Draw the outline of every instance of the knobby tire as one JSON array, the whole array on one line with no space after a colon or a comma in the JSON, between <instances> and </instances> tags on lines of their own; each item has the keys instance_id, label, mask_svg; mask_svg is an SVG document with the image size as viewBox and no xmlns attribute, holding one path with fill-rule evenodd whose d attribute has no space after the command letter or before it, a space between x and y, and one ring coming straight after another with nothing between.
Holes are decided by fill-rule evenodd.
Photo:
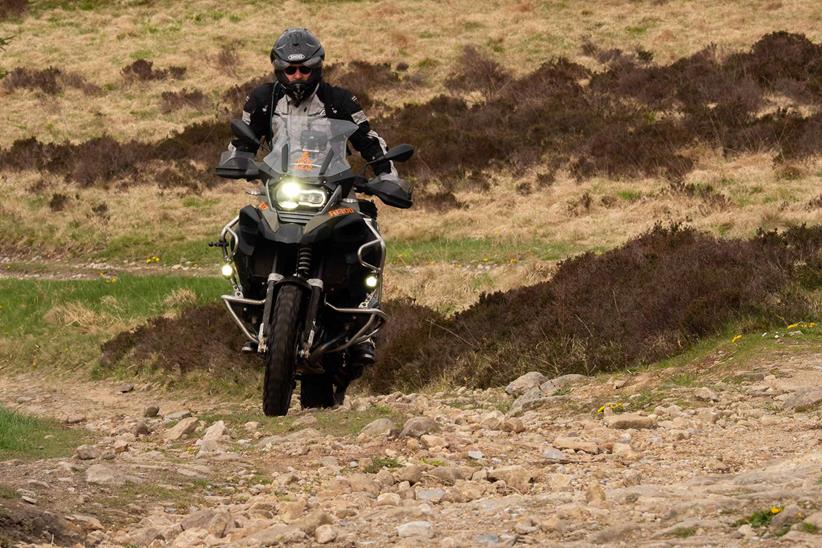
<instances>
[{"instance_id":1,"label":"knobby tire","mask_svg":"<svg viewBox=\"0 0 822 548\"><path fill-rule=\"evenodd\" d=\"M287 414L295 382L296 350L302 293L298 287L291 285L285 285L279 291L272 316L271 337L269 350L266 356L265 376L263 386L263 410L266 416L283 416Z\"/></svg>"}]
</instances>

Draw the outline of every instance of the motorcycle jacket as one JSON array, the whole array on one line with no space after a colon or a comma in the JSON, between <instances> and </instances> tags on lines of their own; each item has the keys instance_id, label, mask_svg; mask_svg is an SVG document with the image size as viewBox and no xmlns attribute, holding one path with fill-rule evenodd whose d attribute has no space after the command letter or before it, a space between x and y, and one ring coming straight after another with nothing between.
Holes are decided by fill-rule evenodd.
<instances>
[{"instance_id":1,"label":"motorcycle jacket","mask_svg":"<svg viewBox=\"0 0 822 548\"><path fill-rule=\"evenodd\" d=\"M323 116L333 119L352 121L360 127L349 139L350 144L359 152L366 161L371 161L387 152L386 142L373 130L356 97L347 90L321 81L313 94L298 103L286 94L282 85L278 83L267 83L257 87L249 95L243 108L242 118L260 140L264 139L269 143L273 142L274 126L274 117L284 117L296 113L309 116ZM397 174L392 162L383 161L372 165L375 174ZM233 139L231 145L234 149L256 153L258 148L252 144L239 139Z\"/></svg>"}]
</instances>

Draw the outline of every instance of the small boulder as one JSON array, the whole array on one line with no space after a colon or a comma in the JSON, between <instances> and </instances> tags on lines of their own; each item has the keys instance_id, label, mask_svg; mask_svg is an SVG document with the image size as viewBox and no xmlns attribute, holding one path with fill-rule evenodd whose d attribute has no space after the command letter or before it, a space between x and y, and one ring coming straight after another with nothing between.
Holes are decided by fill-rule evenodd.
<instances>
[{"instance_id":1,"label":"small boulder","mask_svg":"<svg viewBox=\"0 0 822 548\"><path fill-rule=\"evenodd\" d=\"M186 417L179 421L176 425L165 432L163 436L166 441L176 441L180 439L184 436L192 432L196 429L198 421L197 417Z\"/></svg>"},{"instance_id":2,"label":"small boulder","mask_svg":"<svg viewBox=\"0 0 822 548\"><path fill-rule=\"evenodd\" d=\"M438 431L439 427L434 419L424 416L417 417L412 417L405 422L401 435L403 437L411 437L418 438L424 434L428 434L432 432Z\"/></svg>"},{"instance_id":3,"label":"small boulder","mask_svg":"<svg viewBox=\"0 0 822 548\"><path fill-rule=\"evenodd\" d=\"M147 407L146 407L143 413L143 417L150 418L156 417L159 413L159 407L156 405L151 405Z\"/></svg>"},{"instance_id":4,"label":"small boulder","mask_svg":"<svg viewBox=\"0 0 822 548\"><path fill-rule=\"evenodd\" d=\"M434 533L433 524L429 521L414 521L403 524L397 527L397 533L400 538L418 537L423 538L434 538Z\"/></svg>"},{"instance_id":5,"label":"small boulder","mask_svg":"<svg viewBox=\"0 0 822 548\"><path fill-rule=\"evenodd\" d=\"M533 479L533 474L520 465L510 465L488 470L488 478L493 481L500 480L505 481L506 485L520 492L526 492L530 489L530 485Z\"/></svg>"},{"instance_id":6,"label":"small boulder","mask_svg":"<svg viewBox=\"0 0 822 548\"><path fill-rule=\"evenodd\" d=\"M385 418L380 418L371 422L363 428L360 434L364 439L368 439L383 436L387 436L396 431L396 425L391 419Z\"/></svg>"},{"instance_id":7,"label":"small boulder","mask_svg":"<svg viewBox=\"0 0 822 548\"><path fill-rule=\"evenodd\" d=\"M654 428L656 424L654 419L650 417L634 413L626 413L622 414L617 414L605 417L604 421L606 426L617 429L643 429Z\"/></svg>"},{"instance_id":8,"label":"small boulder","mask_svg":"<svg viewBox=\"0 0 822 548\"><path fill-rule=\"evenodd\" d=\"M99 458L101 454L100 450L96 447L92 445L80 445L75 451L75 455L78 459L83 460L91 460Z\"/></svg>"},{"instance_id":9,"label":"small boulder","mask_svg":"<svg viewBox=\"0 0 822 548\"><path fill-rule=\"evenodd\" d=\"M529 389L538 387L548 379L541 372L532 371L521 376L507 385L505 390L508 394L516 397L521 395L528 391Z\"/></svg>"}]
</instances>

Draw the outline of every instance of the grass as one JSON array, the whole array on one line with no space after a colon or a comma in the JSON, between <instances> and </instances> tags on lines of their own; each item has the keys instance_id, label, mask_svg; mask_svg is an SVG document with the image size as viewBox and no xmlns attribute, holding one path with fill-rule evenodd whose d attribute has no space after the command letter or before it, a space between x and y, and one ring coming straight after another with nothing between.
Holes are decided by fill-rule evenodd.
<instances>
[{"instance_id":1,"label":"grass","mask_svg":"<svg viewBox=\"0 0 822 548\"><path fill-rule=\"evenodd\" d=\"M497 241L487 238L465 238L453 239L436 237L431 239L387 241L388 261L397 265L422 264L438 262L510 264L528 258L536 258L542 260L559 260L579 251L579 247L571 244L536 240L526 241Z\"/></svg>"},{"instance_id":2,"label":"grass","mask_svg":"<svg viewBox=\"0 0 822 548\"><path fill-rule=\"evenodd\" d=\"M398 468L402 466L397 459L389 457L372 457L372 462L363 469L364 473L374 474L385 468L390 469Z\"/></svg>"},{"instance_id":3,"label":"grass","mask_svg":"<svg viewBox=\"0 0 822 548\"><path fill-rule=\"evenodd\" d=\"M22 415L0 406L0 461L12 459L23 459L28 460L69 456L76 447L82 444L89 439L90 434L83 430L66 428L53 421L45 420Z\"/></svg>"},{"instance_id":4,"label":"grass","mask_svg":"<svg viewBox=\"0 0 822 548\"><path fill-rule=\"evenodd\" d=\"M813 534L817 534L821 531L817 526L811 523L807 522L802 522L800 525L800 530L806 533Z\"/></svg>"},{"instance_id":5,"label":"grass","mask_svg":"<svg viewBox=\"0 0 822 548\"><path fill-rule=\"evenodd\" d=\"M692 527L679 527L672 532L673 536L684 539L693 536L696 532L696 528Z\"/></svg>"}]
</instances>

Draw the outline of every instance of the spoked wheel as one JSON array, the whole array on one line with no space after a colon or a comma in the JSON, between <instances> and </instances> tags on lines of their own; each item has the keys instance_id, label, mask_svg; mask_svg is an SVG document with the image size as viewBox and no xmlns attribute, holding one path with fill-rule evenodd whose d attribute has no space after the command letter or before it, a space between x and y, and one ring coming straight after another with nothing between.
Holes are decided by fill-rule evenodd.
<instances>
[{"instance_id":1,"label":"spoked wheel","mask_svg":"<svg viewBox=\"0 0 822 548\"><path fill-rule=\"evenodd\" d=\"M295 384L296 349L298 337L298 326L302 296L301 291L298 287L291 285L286 285L280 289L275 305L272 320L270 346L266 356L266 364L263 389L263 410L266 416L282 416L287 414Z\"/></svg>"}]
</instances>

